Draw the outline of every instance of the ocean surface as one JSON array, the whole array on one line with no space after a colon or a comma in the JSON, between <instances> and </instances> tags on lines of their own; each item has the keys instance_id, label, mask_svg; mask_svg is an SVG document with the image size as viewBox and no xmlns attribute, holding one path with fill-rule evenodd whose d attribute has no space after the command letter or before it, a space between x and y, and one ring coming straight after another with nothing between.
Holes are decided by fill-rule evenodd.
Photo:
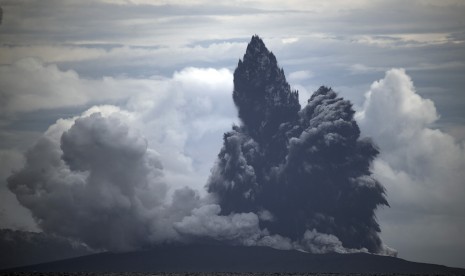
<instances>
[{"instance_id":1,"label":"ocean surface","mask_svg":"<svg viewBox=\"0 0 465 276\"><path fill-rule=\"evenodd\" d=\"M98 276L96 275L105 276L365 276L386 276L423 275L433 275L437 276L442 275L462 275L460 274L439 274L435 273L427 274L413 274L391 273L240 273L218 272L196 273L153 273L119 272L0 272L0 276L8 276L13 275L24 276L28 275L39 276Z\"/></svg>"}]
</instances>

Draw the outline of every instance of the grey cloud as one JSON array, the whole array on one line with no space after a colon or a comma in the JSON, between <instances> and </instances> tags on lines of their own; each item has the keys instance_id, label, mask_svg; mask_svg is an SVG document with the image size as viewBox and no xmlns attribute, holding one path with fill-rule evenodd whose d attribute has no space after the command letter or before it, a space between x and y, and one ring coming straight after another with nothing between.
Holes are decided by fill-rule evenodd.
<instances>
[{"instance_id":1,"label":"grey cloud","mask_svg":"<svg viewBox=\"0 0 465 276\"><path fill-rule=\"evenodd\" d=\"M334 252L341 253L346 253L350 252L342 244L342 243L336 236L329 234L318 233L315 229L311 230L307 230L304 234L302 240L303 248L308 251L312 253L319 253L317 254ZM364 250L366 251L366 249L361 249Z\"/></svg>"},{"instance_id":2,"label":"grey cloud","mask_svg":"<svg viewBox=\"0 0 465 276\"><path fill-rule=\"evenodd\" d=\"M8 110L2 109L5 126L1 132L2 148L17 149L19 154L31 147L52 122L51 128L56 128L58 124L52 124L57 120L71 124L75 119L59 119L74 116L94 102L119 102L128 111L122 111L114 106L105 106L93 107L84 113L86 117L95 112L109 113L115 111L122 116L131 117L131 129L138 129L151 148L156 148L164 164L164 177L174 190L188 185L204 195L203 186L216 154L216 148L222 143L217 137L233 123L234 108L232 102L227 100L232 84L232 73L226 69L200 68L190 67L177 71L169 78L145 79L119 78L87 79L71 71L64 71L54 66L49 66L35 59L27 59L16 65L2 67L5 71L3 87L0 91L8 94ZM124 156L121 151L116 151L117 145L112 146L110 142L120 143L119 138L111 139L111 135L119 136L118 132L98 132L80 120L74 133L86 132L95 134L72 143L87 143L89 150L85 153L66 146L69 139L65 141L65 146L69 153L69 164L80 170L88 169L79 166L94 166L96 159L102 159L91 150L92 139L103 140L107 139L108 147L104 154ZM134 140L134 145L143 149L141 141ZM61 137L53 137L53 142L59 144ZM102 161L101 170L108 172L111 168L105 168ZM29 131L29 125L33 125L36 132ZM66 109L67 105L84 104ZM1 175L3 180L12 172ZM2 208L6 208L7 201L3 201ZM7 157L4 162L14 162ZM109 127L107 123L102 125L105 129ZM26 78L28 82L17 81ZM3 221L12 221L9 217ZM169 197L174 193L170 190ZM11 197L11 193L4 191Z\"/></svg>"},{"instance_id":3,"label":"grey cloud","mask_svg":"<svg viewBox=\"0 0 465 276\"><path fill-rule=\"evenodd\" d=\"M63 152L63 158L72 170L77 170L84 171L91 170L97 166L117 160L122 160L127 159L128 163L123 165L130 165L135 160L140 160L147 150L147 141L135 133L131 133L129 127L123 123L117 118L104 118L100 113L93 113L89 117L77 119L71 129L64 133L61 139L61 148ZM162 168L159 163L154 167ZM108 167L115 165L110 163ZM120 171L119 167L116 171ZM114 153L114 156L109 155Z\"/></svg>"},{"instance_id":4,"label":"grey cloud","mask_svg":"<svg viewBox=\"0 0 465 276\"><path fill-rule=\"evenodd\" d=\"M120 101L128 97L127 92L125 88L114 85L118 80L111 78L107 78L96 80L82 78L73 70L64 71L59 69L55 64L48 65L40 60L33 58L26 58L18 61L11 65L0 66L0 80L2 83L0 90L1 104L0 119L6 120L15 117L22 113L49 110L60 110L84 108L84 106L98 103L103 101L109 103Z\"/></svg>"},{"instance_id":5,"label":"grey cloud","mask_svg":"<svg viewBox=\"0 0 465 276\"><path fill-rule=\"evenodd\" d=\"M261 233L258 223L259 219L257 215L253 213L245 213L231 214L227 216L219 216L221 209L219 205L213 204L215 205L206 205L193 210L191 215L184 218L179 222L175 224L175 229L182 234L186 234L192 238L207 237L221 241L228 241L233 243L246 244L256 243L255 241Z\"/></svg>"},{"instance_id":6,"label":"grey cloud","mask_svg":"<svg viewBox=\"0 0 465 276\"><path fill-rule=\"evenodd\" d=\"M162 76L169 76L179 68L188 67L195 63L197 67L224 67L228 68L236 60L232 57L239 55L244 46L244 43L238 42L221 42L203 46L196 45L184 46L175 46L171 45L166 47L158 48L117 47L107 51L77 47L59 47L54 51L74 51L78 53L75 57L83 56L82 60L73 60L73 58L57 61L59 68L76 70L82 76L93 78L100 77L104 75L118 76L127 75L139 78L142 77L151 77L155 75ZM50 59L56 59L49 55L51 47L44 47L45 50L37 49L38 53L42 52L44 57ZM27 55L26 50L37 50L35 49L21 49L21 51L5 50L18 55Z\"/></svg>"},{"instance_id":7,"label":"grey cloud","mask_svg":"<svg viewBox=\"0 0 465 276\"><path fill-rule=\"evenodd\" d=\"M36 224L32 218L29 210L20 205L16 199L15 195L8 190L7 185L6 178L12 174L12 172L19 170L24 166L24 158L21 152L12 149L6 150L2 149L0 152L0 164L1 162L0 171L0 228L4 229L5 228L18 230L37 231L39 230Z\"/></svg>"},{"instance_id":8,"label":"grey cloud","mask_svg":"<svg viewBox=\"0 0 465 276\"><path fill-rule=\"evenodd\" d=\"M61 146L50 137L43 136L27 154L25 167L8 178L9 187L16 195L21 204L29 208L40 226L44 231L80 240L95 248L106 248L116 250L123 250L141 246L146 242L152 231L152 210L163 203L167 188L163 181L161 164L156 155L147 149L147 143L139 134L135 133L121 120L111 116L106 118L97 113L77 119L72 127L62 135Z\"/></svg>"}]
</instances>

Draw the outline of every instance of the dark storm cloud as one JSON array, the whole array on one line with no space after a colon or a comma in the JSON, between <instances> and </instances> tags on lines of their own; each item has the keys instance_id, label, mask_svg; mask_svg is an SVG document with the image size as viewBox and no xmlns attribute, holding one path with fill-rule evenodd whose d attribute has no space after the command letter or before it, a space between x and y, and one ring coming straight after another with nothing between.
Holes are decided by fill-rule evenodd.
<instances>
[{"instance_id":1,"label":"dark storm cloud","mask_svg":"<svg viewBox=\"0 0 465 276\"><path fill-rule=\"evenodd\" d=\"M387 205L382 185L371 176L370 165L378 152L370 140L360 138L360 131L353 117L355 113L350 102L339 97L330 88L322 87L312 95L307 105L300 111L296 92L291 91L273 54L268 51L262 41L256 35L249 44L247 51L235 72L233 97L243 124L224 135L224 144L208 185L209 191L217 195L223 214L242 212L268 212L273 219L261 220L261 226L268 229L270 233L288 237L295 241L305 236L311 236L310 231L332 236L329 240L339 239L344 247L359 249L365 248L372 252L382 252L384 248L379 236L380 229L374 213L378 206Z\"/></svg>"}]
</instances>

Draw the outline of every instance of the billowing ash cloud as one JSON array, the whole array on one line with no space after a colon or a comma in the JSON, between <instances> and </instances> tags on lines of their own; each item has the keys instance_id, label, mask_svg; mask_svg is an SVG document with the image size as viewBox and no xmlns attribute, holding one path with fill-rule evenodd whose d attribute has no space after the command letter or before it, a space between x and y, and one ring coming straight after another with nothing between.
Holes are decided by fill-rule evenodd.
<instances>
[{"instance_id":1,"label":"billowing ash cloud","mask_svg":"<svg viewBox=\"0 0 465 276\"><path fill-rule=\"evenodd\" d=\"M137 129L143 124L145 113L129 112L113 106L94 107L74 118L56 121L25 155L25 166L8 178L8 185L21 204L29 209L42 230L47 233L77 240L95 249L128 250L148 247L161 243L219 242L236 245L265 246L281 249L298 249L316 253L338 252L342 253L366 251L391 254L378 237L380 230L373 213L379 205L387 205L382 186L371 175L370 164L379 152L369 140L361 139L351 104L329 88L323 87L316 91L302 110L299 103L297 91L292 91L274 55L268 51L260 38L254 36L243 59L234 73L234 87L233 98L243 124L224 134L224 143L207 184L208 195L188 187L180 188L179 183L168 183L163 168L163 161L169 161L167 156L158 154L147 141Z\"/></svg>"},{"instance_id":2,"label":"billowing ash cloud","mask_svg":"<svg viewBox=\"0 0 465 276\"><path fill-rule=\"evenodd\" d=\"M291 91L282 70L278 66L275 56L268 51L260 38L254 35L234 74L234 100L243 124L224 134L224 143L208 184L208 190L217 196L222 215L246 212L262 214L260 225L272 234L287 237L294 241L303 239L313 245L304 247L313 252L321 250L311 250L316 241L326 241L335 248L367 249L371 252L382 252L384 248L379 236L380 229L374 212L378 206L387 205L383 187L370 173L370 164L379 152L369 139L360 139L360 131L355 120L351 103L341 98L330 88L322 87L314 93L304 108L300 110L297 92ZM319 238L315 240L315 234L319 232Z\"/></svg>"},{"instance_id":3,"label":"billowing ash cloud","mask_svg":"<svg viewBox=\"0 0 465 276\"><path fill-rule=\"evenodd\" d=\"M62 120L52 126L27 154L25 167L8 179L9 187L16 195L21 204L30 209L41 229L46 232L82 241L96 249L125 250L143 247L160 240L174 239L176 233L171 226L173 222L189 214L189 210L198 206L198 197L192 190L184 189L176 191L173 196L176 206L167 204L165 198L168 190L163 178L161 163L156 152L147 148L147 141L136 131L130 127L130 114L117 110L107 110L103 107L80 117L66 121Z\"/></svg>"}]
</instances>

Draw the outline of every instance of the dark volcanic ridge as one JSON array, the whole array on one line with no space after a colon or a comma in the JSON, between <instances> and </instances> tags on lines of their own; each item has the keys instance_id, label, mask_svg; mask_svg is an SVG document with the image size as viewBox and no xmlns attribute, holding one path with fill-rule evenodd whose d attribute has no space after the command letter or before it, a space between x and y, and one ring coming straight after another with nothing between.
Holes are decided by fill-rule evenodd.
<instances>
[{"instance_id":1,"label":"dark volcanic ridge","mask_svg":"<svg viewBox=\"0 0 465 276\"><path fill-rule=\"evenodd\" d=\"M266 247L249 247L209 245L167 246L145 251L122 253L102 253L54 262L12 269L9 271L22 272L34 271L43 272L168 272L255 272L278 273L290 272L303 273L375 273L452 274L465 275L465 269L451 268L445 266L412 262L394 257L376 255L364 253L342 254L333 253L327 254L311 254L293 250L278 250Z\"/></svg>"},{"instance_id":2,"label":"dark volcanic ridge","mask_svg":"<svg viewBox=\"0 0 465 276\"><path fill-rule=\"evenodd\" d=\"M256 272L158 272L154 273L150 272L14 272L16 273L8 272L4 273L0 272L0 275L11 276L9 275L22 276L46 276L44 275L53 276L118 276L401 276L424 275L438 276L443 275L452 275L450 274L440 274L434 273L428 274L392 273L291 273L278 273Z\"/></svg>"},{"instance_id":3,"label":"dark volcanic ridge","mask_svg":"<svg viewBox=\"0 0 465 276\"><path fill-rule=\"evenodd\" d=\"M74 243L67 239L60 237L43 233L39 233L5 229L0 229L0 269L54 261L97 253L78 243Z\"/></svg>"}]
</instances>

